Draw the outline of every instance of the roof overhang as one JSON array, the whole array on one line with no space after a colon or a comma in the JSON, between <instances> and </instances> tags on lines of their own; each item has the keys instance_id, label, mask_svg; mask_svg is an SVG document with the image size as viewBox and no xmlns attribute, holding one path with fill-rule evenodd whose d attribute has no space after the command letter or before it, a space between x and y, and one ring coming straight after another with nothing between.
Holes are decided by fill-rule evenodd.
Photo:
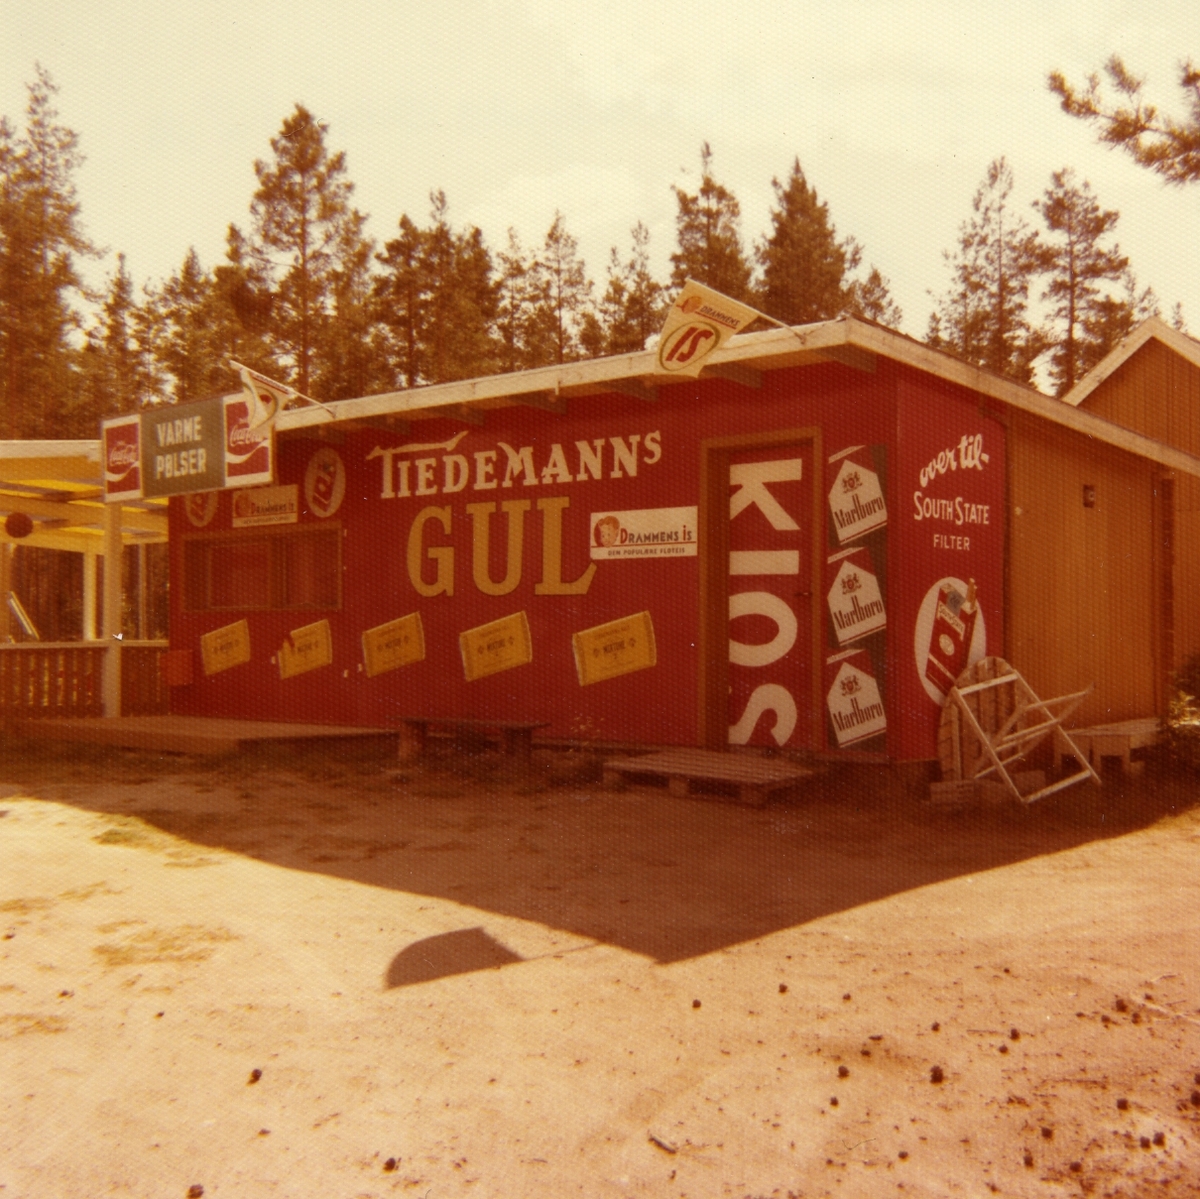
<instances>
[{"instance_id":1,"label":"roof overhang","mask_svg":"<svg viewBox=\"0 0 1200 1199\"><path fill-rule=\"evenodd\" d=\"M98 440L0 442L0 542L96 554L103 552L104 528L110 506L104 503L100 445ZM167 540L166 500L151 500L121 505L120 520L123 544L130 545ZM3 526L4 519L14 512L23 512L33 520L33 533L18 540L8 535Z\"/></svg>"},{"instance_id":2,"label":"roof overhang","mask_svg":"<svg viewBox=\"0 0 1200 1199\"><path fill-rule=\"evenodd\" d=\"M1003 405L1152 461L1164 467L1200 477L1200 458L1079 409L1077 404L1055 399L880 326L849 317L832 321L741 335L732 338L701 371L700 379L723 378L744 385L751 395L765 372L833 362L866 372L874 371L882 357L975 392ZM276 420L279 433L310 434L330 426L368 426L404 433L412 421L441 417L483 424L489 411L523 405L564 414L571 398L617 393L653 402L660 387L691 381L656 372L656 354L648 351L387 393L284 411ZM1194 354L1198 345L1158 321L1154 324L1189 343ZM1155 329L1144 336L1160 335Z\"/></svg>"},{"instance_id":3,"label":"roof overhang","mask_svg":"<svg viewBox=\"0 0 1200 1199\"><path fill-rule=\"evenodd\" d=\"M883 327L852 318L741 335L730 340L701 371L700 379L723 379L745 387L750 405L765 372L833 362L863 372L874 372L883 358L971 391L1001 405L1189 475L1200 477L1200 458L1101 418L1079 407L1085 397L1152 338L1160 340L1200 368L1200 344L1153 317L1138 327L1063 400L1056 400ZM661 388L693 381L656 372L656 354L649 351L404 390L287 410L276 418L280 436L320 435L338 429L373 428L403 435L414 421L441 417L482 425L491 411L523 406L563 415L571 399L617 393L653 404ZM32 518L34 529L20 544L93 553L102 553L105 523L113 506L105 504L99 440L0 442L0 541L16 543L3 529L3 518L19 510ZM167 500L124 501L119 507L122 541L126 546L167 539Z\"/></svg>"}]
</instances>

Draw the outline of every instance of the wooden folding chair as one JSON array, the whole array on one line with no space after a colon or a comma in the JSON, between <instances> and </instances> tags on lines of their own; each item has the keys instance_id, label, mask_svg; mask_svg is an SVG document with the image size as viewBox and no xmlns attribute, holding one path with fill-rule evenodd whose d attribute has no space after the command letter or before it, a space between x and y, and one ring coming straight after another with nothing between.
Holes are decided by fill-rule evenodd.
<instances>
[{"instance_id":1,"label":"wooden folding chair","mask_svg":"<svg viewBox=\"0 0 1200 1199\"><path fill-rule=\"evenodd\" d=\"M982 780L993 774L1020 801L1027 804L1089 778L1098 786L1101 780L1084 754L1079 751L1063 724L1093 688L1046 700L1039 699L1019 672L1003 659L992 657L976 662L951 689L944 706L939 739L939 753L944 774L949 779ZM1050 735L1082 766L1078 772L1027 794L1021 793L1008 770Z\"/></svg>"}]
</instances>

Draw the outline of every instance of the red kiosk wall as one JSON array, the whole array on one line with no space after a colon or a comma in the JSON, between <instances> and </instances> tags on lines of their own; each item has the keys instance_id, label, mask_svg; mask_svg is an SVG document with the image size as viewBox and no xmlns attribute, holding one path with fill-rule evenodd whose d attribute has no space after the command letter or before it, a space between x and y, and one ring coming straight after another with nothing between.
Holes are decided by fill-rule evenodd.
<instances>
[{"instance_id":1,"label":"red kiosk wall","mask_svg":"<svg viewBox=\"0 0 1200 1199\"><path fill-rule=\"evenodd\" d=\"M890 518L884 573L888 611L885 679L889 710L887 749L895 756L922 756L935 735L936 710L906 666L919 597L911 593L939 569L925 536L934 525L912 521L912 480L921 459L942 449L933 421L962 425L953 442L980 424L971 403L905 382L906 404L930 429L908 430L897 410L898 371L882 360L874 375L834 364L768 373L760 390L716 380L664 386L656 404L614 394L573 400L565 417L519 407L489 412L482 427L442 419L414 422L407 434L352 433L335 446L314 439L284 438L279 447L279 483L298 486L298 525L336 525L343 531L341 606L325 610L188 612L180 585L185 537L233 533L230 494L220 495L212 521L201 531L187 519L184 500L172 500L172 646L197 651L200 635L245 617L250 628L251 661L172 690L172 710L198 714L383 726L405 715L550 720L550 735L685 746L698 743L698 554L671 552L617 559L595 557L596 518L606 514L635 515L699 506L701 443L707 439L808 427L821 428L824 447L882 447ZM572 643L573 634L648 612L656 649L655 665L582 686ZM529 663L466 681L459 634L524 612L533 651ZM422 660L368 679L363 668L362 632L412 613L420 613L427 653ZM283 679L274 660L294 629L327 618L332 635L332 663ZM344 494L335 512L305 493L314 455L333 448L345 475ZM981 601L991 644L999 633L999 557L994 578L980 567ZM986 449L998 445L980 482L1003 477L1003 439L995 422L984 422ZM829 716L819 709L807 721L813 748L825 748ZM811 607L826 623L825 577ZM477 536L487 525L488 558L476 560ZM453 584L433 593L452 561ZM812 680L797 680L796 695L812 695ZM761 741L771 717L750 738Z\"/></svg>"}]
</instances>

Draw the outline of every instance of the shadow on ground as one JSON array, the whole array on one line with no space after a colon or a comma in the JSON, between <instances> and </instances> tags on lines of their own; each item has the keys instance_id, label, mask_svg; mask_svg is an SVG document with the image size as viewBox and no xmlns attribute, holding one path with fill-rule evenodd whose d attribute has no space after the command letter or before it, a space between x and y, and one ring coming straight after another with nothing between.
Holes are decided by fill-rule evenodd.
<instances>
[{"instance_id":1,"label":"shadow on ground","mask_svg":"<svg viewBox=\"0 0 1200 1199\"><path fill-rule=\"evenodd\" d=\"M227 759L192 759L89 747L8 742L4 776L31 794L97 811L131 815L196 844L251 855L273 864L445 899L572 932L666 962L704 954L909 890L1130 832L1194 806L1200 793L1195 779L1152 764L1143 779L1075 787L1027 808L1014 804L952 812L930 809L923 786L907 786L887 768L836 769L761 809L747 809L716 797L675 798L655 786L606 791L590 780L596 763L581 756L540 752L526 768L498 755L435 750L421 767L399 772L385 748L260 749ZM401 986L448 974L504 964L495 955L509 953L479 927L409 946L392 961L386 983Z\"/></svg>"}]
</instances>

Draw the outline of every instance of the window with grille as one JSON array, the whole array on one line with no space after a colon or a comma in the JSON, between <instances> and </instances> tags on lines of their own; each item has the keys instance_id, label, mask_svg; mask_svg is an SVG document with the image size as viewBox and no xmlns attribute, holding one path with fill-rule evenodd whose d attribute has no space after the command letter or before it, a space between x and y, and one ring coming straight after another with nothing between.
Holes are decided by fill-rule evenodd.
<instances>
[{"instance_id":1,"label":"window with grille","mask_svg":"<svg viewBox=\"0 0 1200 1199\"><path fill-rule=\"evenodd\" d=\"M333 526L190 537L184 540L184 601L188 611L294 610L333 609L341 607L341 527Z\"/></svg>"}]
</instances>

